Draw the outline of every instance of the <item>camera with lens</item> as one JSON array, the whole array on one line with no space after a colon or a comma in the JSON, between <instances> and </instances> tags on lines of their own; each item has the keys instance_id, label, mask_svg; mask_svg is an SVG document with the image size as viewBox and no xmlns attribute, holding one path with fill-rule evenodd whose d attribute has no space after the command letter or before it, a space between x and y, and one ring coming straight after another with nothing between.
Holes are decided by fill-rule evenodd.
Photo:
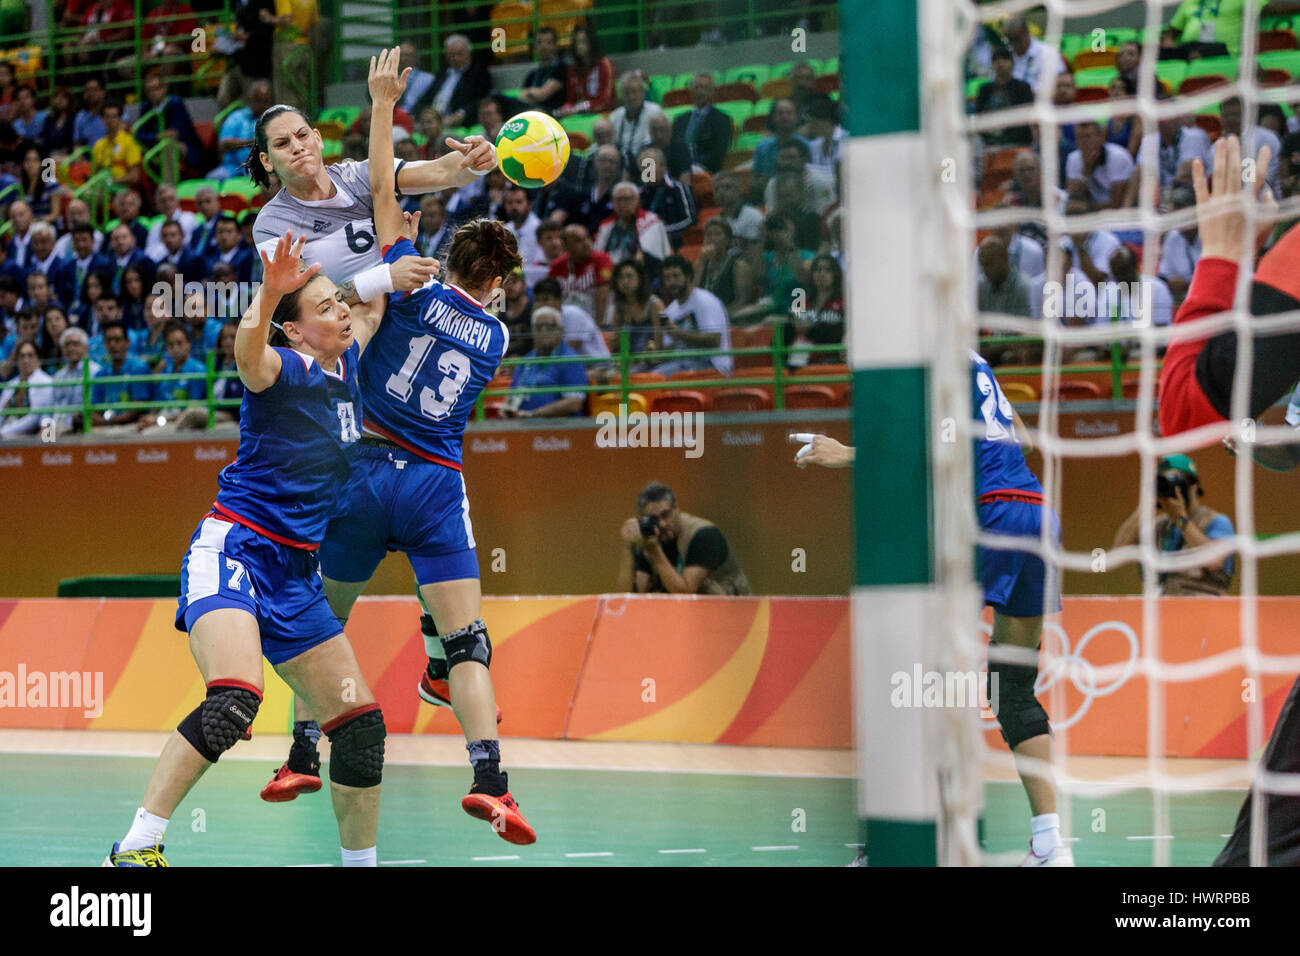
<instances>
[{"instance_id":1,"label":"camera with lens","mask_svg":"<svg viewBox=\"0 0 1300 956\"><path fill-rule=\"evenodd\" d=\"M1186 504L1190 505L1190 489L1193 482L1187 475L1179 471L1171 471L1157 476L1157 498L1169 498L1180 497Z\"/></svg>"},{"instance_id":2,"label":"camera with lens","mask_svg":"<svg viewBox=\"0 0 1300 956\"><path fill-rule=\"evenodd\" d=\"M656 535L658 522L656 517L649 515L639 517L639 530L642 537L652 537Z\"/></svg>"}]
</instances>

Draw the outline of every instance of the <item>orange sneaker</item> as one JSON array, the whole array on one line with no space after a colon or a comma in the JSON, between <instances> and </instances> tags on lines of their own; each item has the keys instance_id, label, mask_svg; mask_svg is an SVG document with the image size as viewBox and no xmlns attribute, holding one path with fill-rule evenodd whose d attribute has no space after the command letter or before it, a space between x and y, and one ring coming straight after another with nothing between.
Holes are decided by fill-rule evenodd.
<instances>
[{"instance_id":1,"label":"orange sneaker","mask_svg":"<svg viewBox=\"0 0 1300 956\"><path fill-rule=\"evenodd\" d=\"M291 771L286 761L276 772L271 780L261 792L261 799L270 802L285 802L293 800L301 793L314 793L321 789L322 783L319 775L304 774Z\"/></svg>"},{"instance_id":2,"label":"orange sneaker","mask_svg":"<svg viewBox=\"0 0 1300 956\"><path fill-rule=\"evenodd\" d=\"M469 815L490 823L495 831L506 841L518 845L528 845L536 842L536 833L523 816L516 802L509 792L500 797L493 797L485 794L472 792L462 799L462 807Z\"/></svg>"},{"instance_id":3,"label":"orange sneaker","mask_svg":"<svg viewBox=\"0 0 1300 956\"><path fill-rule=\"evenodd\" d=\"M426 669L422 675L417 687L417 691L421 699L430 704L437 706L451 708L449 684L447 680L435 680L430 678ZM496 722L500 725L502 718L501 708L496 706Z\"/></svg>"}]
</instances>

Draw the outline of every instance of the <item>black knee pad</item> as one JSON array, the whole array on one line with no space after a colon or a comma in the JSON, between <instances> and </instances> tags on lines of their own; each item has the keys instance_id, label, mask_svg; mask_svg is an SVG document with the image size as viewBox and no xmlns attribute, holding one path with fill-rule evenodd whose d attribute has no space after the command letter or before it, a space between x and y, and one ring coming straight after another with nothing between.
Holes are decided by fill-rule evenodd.
<instances>
[{"instance_id":1,"label":"black knee pad","mask_svg":"<svg viewBox=\"0 0 1300 956\"><path fill-rule=\"evenodd\" d=\"M178 725L177 731L207 760L214 763L239 740L251 738L250 728L261 704L261 693L242 683L216 681L208 686L206 699Z\"/></svg>"},{"instance_id":2,"label":"black knee pad","mask_svg":"<svg viewBox=\"0 0 1300 956\"><path fill-rule=\"evenodd\" d=\"M429 637L439 637L436 625L433 618L430 614L422 614L420 620L422 634Z\"/></svg>"},{"instance_id":3,"label":"black knee pad","mask_svg":"<svg viewBox=\"0 0 1300 956\"><path fill-rule=\"evenodd\" d=\"M381 708L375 703L348 713L328 723L322 729L331 742L331 754L329 762L330 781L346 786L362 788L377 786L381 783L386 731Z\"/></svg>"},{"instance_id":4,"label":"black knee pad","mask_svg":"<svg viewBox=\"0 0 1300 956\"><path fill-rule=\"evenodd\" d=\"M1013 750L1021 743L1034 737L1051 733L1048 715L1035 696L1034 689L1038 667L989 659L987 698L998 720L1004 741ZM990 650L999 646L990 643Z\"/></svg>"},{"instance_id":5,"label":"black knee pad","mask_svg":"<svg viewBox=\"0 0 1300 956\"><path fill-rule=\"evenodd\" d=\"M449 668L468 661L476 661L489 668L492 655L492 648L485 623L479 619L466 626L441 637Z\"/></svg>"}]
</instances>

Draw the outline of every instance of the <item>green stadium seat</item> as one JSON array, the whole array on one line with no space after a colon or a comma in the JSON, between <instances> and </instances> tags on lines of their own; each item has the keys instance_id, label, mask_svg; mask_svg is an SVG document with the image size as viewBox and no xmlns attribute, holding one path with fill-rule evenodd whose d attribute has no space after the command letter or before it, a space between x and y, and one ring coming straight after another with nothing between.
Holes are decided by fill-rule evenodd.
<instances>
[{"instance_id":1,"label":"green stadium seat","mask_svg":"<svg viewBox=\"0 0 1300 956\"><path fill-rule=\"evenodd\" d=\"M772 66L771 71L770 78L776 78L787 77L789 73L797 63L802 61L783 61Z\"/></svg>"},{"instance_id":2,"label":"green stadium seat","mask_svg":"<svg viewBox=\"0 0 1300 956\"><path fill-rule=\"evenodd\" d=\"M674 77L670 75L654 75L647 78L647 92L648 98L657 103L661 102L664 94L673 88Z\"/></svg>"},{"instance_id":3,"label":"green stadium seat","mask_svg":"<svg viewBox=\"0 0 1300 956\"><path fill-rule=\"evenodd\" d=\"M1300 75L1300 50L1281 50L1262 53L1257 56L1257 62L1260 67L1286 70L1293 79Z\"/></svg>"},{"instance_id":4,"label":"green stadium seat","mask_svg":"<svg viewBox=\"0 0 1300 956\"><path fill-rule=\"evenodd\" d=\"M589 142L594 139L593 129L596 121L600 118L600 114L576 114L571 116L565 117L560 120L561 125L568 133L579 133L586 137Z\"/></svg>"},{"instance_id":5,"label":"green stadium seat","mask_svg":"<svg viewBox=\"0 0 1300 956\"><path fill-rule=\"evenodd\" d=\"M756 148L758 144L767 134L762 133L742 133L736 138L735 150L752 150Z\"/></svg>"},{"instance_id":6,"label":"green stadium seat","mask_svg":"<svg viewBox=\"0 0 1300 956\"><path fill-rule=\"evenodd\" d=\"M242 175L229 178L222 181L219 196L239 196L250 202L261 192L260 187L254 183L247 176Z\"/></svg>"},{"instance_id":7,"label":"green stadium seat","mask_svg":"<svg viewBox=\"0 0 1300 956\"><path fill-rule=\"evenodd\" d=\"M1063 34L1061 38L1060 47L1060 51L1063 57L1068 61L1072 61L1076 53L1080 50L1089 47L1090 38L1076 34Z\"/></svg>"},{"instance_id":8,"label":"green stadium seat","mask_svg":"<svg viewBox=\"0 0 1300 956\"><path fill-rule=\"evenodd\" d=\"M669 89L689 89L691 81L694 79L695 71L690 72L675 74L673 84ZM716 74L715 75L715 85L720 83Z\"/></svg>"},{"instance_id":9,"label":"green stadium seat","mask_svg":"<svg viewBox=\"0 0 1300 956\"><path fill-rule=\"evenodd\" d=\"M361 107L334 107L323 110L317 118L318 122L338 122L346 129L353 125L360 116L363 111Z\"/></svg>"},{"instance_id":10,"label":"green stadium seat","mask_svg":"<svg viewBox=\"0 0 1300 956\"><path fill-rule=\"evenodd\" d=\"M195 197L198 191L206 187L219 191L221 184L220 180L195 179L178 182L176 186L178 202L189 211L195 210Z\"/></svg>"},{"instance_id":11,"label":"green stadium seat","mask_svg":"<svg viewBox=\"0 0 1300 956\"><path fill-rule=\"evenodd\" d=\"M1238 59L1234 57L1210 57L1190 61L1185 78L1210 75L1221 75L1230 80L1237 79L1239 67Z\"/></svg>"},{"instance_id":12,"label":"green stadium seat","mask_svg":"<svg viewBox=\"0 0 1300 956\"><path fill-rule=\"evenodd\" d=\"M336 156L341 158L343 151L343 145L341 141L337 140L324 140L322 146L322 157L326 159Z\"/></svg>"},{"instance_id":13,"label":"green stadium seat","mask_svg":"<svg viewBox=\"0 0 1300 956\"><path fill-rule=\"evenodd\" d=\"M833 74L839 74L839 56L833 56L821 62L821 68L818 75Z\"/></svg>"},{"instance_id":14,"label":"green stadium seat","mask_svg":"<svg viewBox=\"0 0 1300 956\"><path fill-rule=\"evenodd\" d=\"M518 99L522 88L515 88L503 90L501 91L502 95L511 99Z\"/></svg>"},{"instance_id":15,"label":"green stadium seat","mask_svg":"<svg viewBox=\"0 0 1300 956\"><path fill-rule=\"evenodd\" d=\"M675 120L677 116L690 112L693 108L692 104L688 103L680 105L666 108L663 110L671 122ZM720 108L720 104L715 108Z\"/></svg>"},{"instance_id":16,"label":"green stadium seat","mask_svg":"<svg viewBox=\"0 0 1300 956\"><path fill-rule=\"evenodd\" d=\"M1097 87L1106 88L1119 73L1116 67L1099 67L1077 71L1075 75L1076 88L1089 87Z\"/></svg>"},{"instance_id":17,"label":"green stadium seat","mask_svg":"<svg viewBox=\"0 0 1300 956\"><path fill-rule=\"evenodd\" d=\"M743 100L715 104L715 108L732 119L735 130L739 132L745 121L753 112L753 104Z\"/></svg>"},{"instance_id":18,"label":"green stadium seat","mask_svg":"<svg viewBox=\"0 0 1300 956\"><path fill-rule=\"evenodd\" d=\"M752 84L756 89L770 78L771 68L763 63L745 66L733 67L723 72L723 83L744 82Z\"/></svg>"},{"instance_id":19,"label":"green stadium seat","mask_svg":"<svg viewBox=\"0 0 1300 956\"><path fill-rule=\"evenodd\" d=\"M1119 46L1126 42L1139 41L1139 30L1128 28L1116 28L1105 30L1106 44L1108 49L1118 49Z\"/></svg>"},{"instance_id":20,"label":"green stadium seat","mask_svg":"<svg viewBox=\"0 0 1300 956\"><path fill-rule=\"evenodd\" d=\"M1166 83L1172 91L1176 91L1187 74L1187 62L1180 60L1165 60L1157 61L1155 69L1157 78Z\"/></svg>"},{"instance_id":21,"label":"green stadium seat","mask_svg":"<svg viewBox=\"0 0 1300 956\"><path fill-rule=\"evenodd\" d=\"M977 77L967 81L966 87L966 99L973 100L977 97L979 90L985 83L990 82L990 79L986 77Z\"/></svg>"},{"instance_id":22,"label":"green stadium seat","mask_svg":"<svg viewBox=\"0 0 1300 956\"><path fill-rule=\"evenodd\" d=\"M774 100L773 98L767 98L756 101L753 105L753 109L751 115L762 115L766 116L771 111L771 107Z\"/></svg>"}]
</instances>

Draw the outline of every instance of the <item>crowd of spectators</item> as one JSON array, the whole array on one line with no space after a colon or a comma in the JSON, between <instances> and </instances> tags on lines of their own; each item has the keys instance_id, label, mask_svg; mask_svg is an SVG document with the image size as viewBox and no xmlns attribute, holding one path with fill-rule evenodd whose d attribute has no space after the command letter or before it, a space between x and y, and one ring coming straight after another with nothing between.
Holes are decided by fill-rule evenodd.
<instances>
[{"instance_id":1,"label":"crowd of spectators","mask_svg":"<svg viewBox=\"0 0 1300 956\"><path fill-rule=\"evenodd\" d=\"M973 262L979 312L1078 325L1112 323L1167 325L1185 296L1200 250L1195 222L1162 231L1153 247L1133 218L1114 227L1071 230L1050 238L1041 218L1045 209L1079 217L1137 208L1148 186L1155 194L1157 211L1168 214L1193 207L1192 162L1200 158L1209 172L1213 167L1213 138L1235 134L1243 139L1243 156L1254 156L1263 145L1271 148L1272 162L1260 174L1279 198L1290 196L1296 185L1292 172L1300 167L1300 123L1275 104L1261 104L1251 123L1234 91L1226 89L1215 116L1200 116L1192 110L1145 124L1130 101L1138 92L1143 46L1129 39L1105 51L1085 46L1090 68L1101 54L1114 70L1105 93L1089 88L1087 100L1096 104L1095 119L1051 124L1021 119L983 130L974 138L976 191L982 208L1023 209L1024 221L983 232ZM1076 74L1060 52L1033 35L1023 16L1011 16L997 28L982 29L967 54L968 78L987 77L969 100L970 113L981 116L1016 108L1023 112L1045 85L1054 107L1068 108L1082 102ZM1183 3L1171 10L1161 37L1160 60L1237 55L1242 27L1240 6ZM986 356L994 364L1035 362L1041 358L1041 347L990 344ZM1054 175L1042 176L1046 139L1054 136L1058 166ZM1066 349L1063 359L1069 361L1110 357L1095 350ZM1060 245L1060 271L1049 274L1049 240ZM1156 99L1169 102L1179 91L1157 78ZM1300 3L1269 3L1263 13L1298 12ZM1128 342L1131 356L1139 347Z\"/></svg>"},{"instance_id":2,"label":"crowd of spectators","mask_svg":"<svg viewBox=\"0 0 1300 956\"><path fill-rule=\"evenodd\" d=\"M397 157L410 161L439 157L447 132L477 124L492 138L507 118L524 109L593 117L590 148L575 151L562 177L546 189L525 191L496 171L460 189L403 199L408 210L423 212L417 245L425 255L444 253L458 225L479 215L502 219L518 239L524 267L506 285L502 318L511 326L511 358L573 354L603 361L519 366L517 385L555 379L557 394L513 403L507 414L579 414L561 386L576 375L601 381L614 375L609 345L627 328L637 369L663 372L707 368L730 375L729 356L656 360L656 351L730 348L730 325L779 324L787 337L789 366L843 361L842 353L807 353L798 346L842 344L844 331L838 205L839 103L816 87L816 72L801 62L788 73L790 96L776 97L751 162L727 162L738 131L728 113L716 107L717 80L703 71L690 81L691 107L670 121L639 70L618 71L591 30L579 26L563 50L556 31L543 26L534 39L535 61L519 89L504 93L459 33L446 37L437 66L426 69L413 43L402 45L403 66L414 67L394 123ZM22 375L32 343L40 373L60 382L107 375L195 372L196 379L95 389L95 401L178 403L190 392L200 399L208 352L221 367L223 326L238 317L239 285L259 281L261 264L250 242L251 222L274 183L237 216L224 210L216 189L200 188L183 209L175 187L154 181L141 158L163 136L179 143L183 178L241 179L257 117L274 102L268 74L248 61L248 44L231 62L242 99L216 130L212 150L205 149L178 79L157 68L147 73L140 102L125 105L106 93L104 80L92 74L78 91L15 82L10 64L0 60L0 136L12 128L16 145L0 159L0 219L0 380ZM71 153L83 146L92 172L108 171L111 217L100 225L62 172ZM153 409L96 413L95 424L152 424L158 416ZM365 157L368 109L345 134L344 156ZM54 387L56 405L80 406L80 384ZM34 388L12 390L0 407L44 395ZM198 282L203 295L154 294ZM11 432L35 430L27 418L6 417ZM258 2L239 4L239 16L257 21Z\"/></svg>"}]
</instances>

